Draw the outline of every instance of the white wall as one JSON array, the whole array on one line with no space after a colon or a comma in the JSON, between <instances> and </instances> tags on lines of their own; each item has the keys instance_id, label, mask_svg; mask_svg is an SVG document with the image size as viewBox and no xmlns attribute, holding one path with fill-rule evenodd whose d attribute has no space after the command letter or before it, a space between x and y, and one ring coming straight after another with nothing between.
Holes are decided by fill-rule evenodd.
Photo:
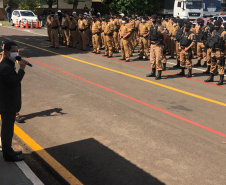
<instances>
[{"instance_id":1,"label":"white wall","mask_svg":"<svg viewBox=\"0 0 226 185\"><path fill-rule=\"evenodd\" d=\"M85 5L89 8L91 8L92 4L92 0L80 0L78 4L77 10L78 9L82 9L86 6ZM68 4L63 1L65 0L58 0L58 9L72 9L73 7L73 5L72 4Z\"/></svg>"}]
</instances>

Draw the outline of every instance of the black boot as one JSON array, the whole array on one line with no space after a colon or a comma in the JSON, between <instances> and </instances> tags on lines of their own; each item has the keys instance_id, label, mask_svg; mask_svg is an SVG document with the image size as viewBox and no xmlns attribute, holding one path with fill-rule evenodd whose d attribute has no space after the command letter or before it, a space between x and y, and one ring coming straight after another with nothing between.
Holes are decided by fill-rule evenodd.
<instances>
[{"instance_id":1,"label":"black boot","mask_svg":"<svg viewBox=\"0 0 226 185\"><path fill-rule=\"evenodd\" d=\"M201 60L197 60L199 61L195 64L193 65L197 67L200 66L201 66Z\"/></svg>"},{"instance_id":2,"label":"black boot","mask_svg":"<svg viewBox=\"0 0 226 185\"><path fill-rule=\"evenodd\" d=\"M202 66L203 67L207 67L207 62L205 60L204 63Z\"/></svg>"},{"instance_id":3,"label":"black boot","mask_svg":"<svg viewBox=\"0 0 226 185\"><path fill-rule=\"evenodd\" d=\"M162 70L158 71L158 74L155 79L157 80L161 79L161 77L162 71L160 71Z\"/></svg>"},{"instance_id":4,"label":"black boot","mask_svg":"<svg viewBox=\"0 0 226 185\"><path fill-rule=\"evenodd\" d=\"M218 75L218 66L216 66L215 73L215 75Z\"/></svg>"},{"instance_id":5,"label":"black boot","mask_svg":"<svg viewBox=\"0 0 226 185\"><path fill-rule=\"evenodd\" d=\"M207 69L204 73L203 71L204 74L209 74L210 72L210 66L211 68L210 64L208 67L207 65Z\"/></svg>"},{"instance_id":6,"label":"black boot","mask_svg":"<svg viewBox=\"0 0 226 185\"><path fill-rule=\"evenodd\" d=\"M152 72L151 73L146 75L146 77L155 77L156 75L156 68L152 68Z\"/></svg>"},{"instance_id":7,"label":"black boot","mask_svg":"<svg viewBox=\"0 0 226 185\"><path fill-rule=\"evenodd\" d=\"M207 82L213 82L214 80L214 74L212 73L210 73L210 75L208 79L203 81Z\"/></svg>"},{"instance_id":8,"label":"black boot","mask_svg":"<svg viewBox=\"0 0 226 185\"><path fill-rule=\"evenodd\" d=\"M216 84L219 85L223 85L224 77L224 75L220 75L220 79L218 83Z\"/></svg>"},{"instance_id":9,"label":"black boot","mask_svg":"<svg viewBox=\"0 0 226 185\"><path fill-rule=\"evenodd\" d=\"M189 71L187 77L188 78L192 77L192 69L189 69Z\"/></svg>"},{"instance_id":10,"label":"black boot","mask_svg":"<svg viewBox=\"0 0 226 185\"><path fill-rule=\"evenodd\" d=\"M163 71L167 70L166 69L166 63L163 63Z\"/></svg>"},{"instance_id":11,"label":"black boot","mask_svg":"<svg viewBox=\"0 0 226 185\"><path fill-rule=\"evenodd\" d=\"M179 76L185 76L185 71L184 73L185 68L181 68L181 72L176 74Z\"/></svg>"},{"instance_id":12,"label":"black boot","mask_svg":"<svg viewBox=\"0 0 226 185\"><path fill-rule=\"evenodd\" d=\"M177 64L172 67L176 68L179 68L180 66L180 60L177 60Z\"/></svg>"}]
</instances>

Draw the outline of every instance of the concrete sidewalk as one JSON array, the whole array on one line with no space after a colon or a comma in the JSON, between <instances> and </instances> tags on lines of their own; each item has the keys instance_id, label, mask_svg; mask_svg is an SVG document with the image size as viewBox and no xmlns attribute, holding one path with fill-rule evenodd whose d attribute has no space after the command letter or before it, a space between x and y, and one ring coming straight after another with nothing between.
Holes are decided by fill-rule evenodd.
<instances>
[{"instance_id":1,"label":"concrete sidewalk","mask_svg":"<svg viewBox=\"0 0 226 185\"><path fill-rule=\"evenodd\" d=\"M0 184L3 185L43 185L43 184L38 178L30 169L26 164L24 161L18 162L8 162L4 161L1 149L1 146L0 147ZM1 141L0 144L1 145Z\"/></svg>"}]
</instances>

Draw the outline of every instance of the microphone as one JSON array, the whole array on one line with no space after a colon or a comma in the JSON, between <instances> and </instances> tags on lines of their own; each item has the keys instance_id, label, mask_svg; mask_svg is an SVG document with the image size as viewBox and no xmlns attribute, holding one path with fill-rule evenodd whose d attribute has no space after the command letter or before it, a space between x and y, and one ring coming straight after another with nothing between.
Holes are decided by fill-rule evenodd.
<instances>
[{"instance_id":1,"label":"microphone","mask_svg":"<svg viewBox=\"0 0 226 185\"><path fill-rule=\"evenodd\" d=\"M21 56L16 56L15 59L19 61L21 61L22 57L21 59ZM27 65L30 67L34 66L28 62ZM26 60L26 62L27 62L27 61Z\"/></svg>"}]
</instances>

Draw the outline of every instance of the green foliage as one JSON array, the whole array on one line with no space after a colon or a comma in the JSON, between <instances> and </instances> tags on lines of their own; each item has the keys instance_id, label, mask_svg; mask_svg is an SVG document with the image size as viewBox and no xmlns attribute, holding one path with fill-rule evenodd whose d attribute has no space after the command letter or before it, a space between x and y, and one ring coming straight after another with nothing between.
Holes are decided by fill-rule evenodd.
<instances>
[{"instance_id":1,"label":"green foliage","mask_svg":"<svg viewBox=\"0 0 226 185\"><path fill-rule=\"evenodd\" d=\"M149 14L149 15L159 10L160 9L161 1L162 0L103 0L103 2L102 3L108 6L113 12L118 13L133 14L137 14L142 15Z\"/></svg>"},{"instance_id":2,"label":"green foliage","mask_svg":"<svg viewBox=\"0 0 226 185\"><path fill-rule=\"evenodd\" d=\"M37 6L38 6L40 1L36 0L20 0L19 3L19 7L17 8L21 9L30 10L34 11Z\"/></svg>"}]
</instances>

